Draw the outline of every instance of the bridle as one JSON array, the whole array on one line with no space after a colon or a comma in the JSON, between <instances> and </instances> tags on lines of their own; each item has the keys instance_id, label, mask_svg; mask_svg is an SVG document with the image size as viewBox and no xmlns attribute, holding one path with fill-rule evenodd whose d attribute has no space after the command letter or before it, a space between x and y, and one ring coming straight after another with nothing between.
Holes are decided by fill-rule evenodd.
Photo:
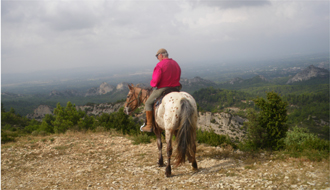
<instances>
[{"instance_id":1,"label":"bridle","mask_svg":"<svg viewBox=\"0 0 330 190\"><path fill-rule=\"evenodd\" d=\"M135 99L134 99L127 103L126 107L129 107L130 104L136 100L137 100L137 103L133 109L130 110L135 110L140 104L142 102L148 98L148 94L149 96L151 91L149 90L147 90L147 93L145 97L143 97L143 98L140 102L140 99L142 95L142 90L143 90L141 87L140 93L139 91L137 98L136 96L135 89L134 87L133 96Z\"/></svg>"}]
</instances>

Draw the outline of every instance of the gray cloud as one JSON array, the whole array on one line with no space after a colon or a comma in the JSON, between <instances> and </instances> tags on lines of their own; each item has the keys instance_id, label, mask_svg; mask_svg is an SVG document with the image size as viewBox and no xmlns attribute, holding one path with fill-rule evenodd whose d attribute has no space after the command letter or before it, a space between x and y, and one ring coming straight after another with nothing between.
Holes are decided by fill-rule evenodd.
<instances>
[{"instance_id":1,"label":"gray cloud","mask_svg":"<svg viewBox=\"0 0 330 190\"><path fill-rule=\"evenodd\" d=\"M132 65L139 65L153 68L157 61L154 56L155 52L162 47L167 48L171 56L181 64L217 62L238 59L242 60L263 57L273 57L298 53L329 52L329 2L279 1L128 1L99 1L3 1L1 6L2 24L2 73L19 72L28 72L38 70L92 66L128 67Z\"/></svg>"},{"instance_id":2,"label":"gray cloud","mask_svg":"<svg viewBox=\"0 0 330 190\"><path fill-rule=\"evenodd\" d=\"M226 0L203 0L199 1L200 4L204 4L208 6L214 7L218 7L222 9L230 9L244 7L255 7L262 6L271 5L270 1L266 0L230 0L232 1Z\"/></svg>"}]
</instances>

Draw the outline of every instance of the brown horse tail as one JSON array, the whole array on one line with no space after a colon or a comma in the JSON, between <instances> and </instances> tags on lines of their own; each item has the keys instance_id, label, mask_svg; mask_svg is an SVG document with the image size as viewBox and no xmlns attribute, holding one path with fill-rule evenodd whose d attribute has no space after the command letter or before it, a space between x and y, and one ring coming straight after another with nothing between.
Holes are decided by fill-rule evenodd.
<instances>
[{"instance_id":1,"label":"brown horse tail","mask_svg":"<svg viewBox=\"0 0 330 190\"><path fill-rule=\"evenodd\" d=\"M188 160L192 162L192 158L194 158L196 151L196 141L197 119L197 114L194 107L191 104L187 99L182 99L180 103L181 103L181 114L180 119L179 126L176 138L176 142L177 146L175 154L175 166L179 166L181 163L185 163L185 157L187 156Z\"/></svg>"}]
</instances>

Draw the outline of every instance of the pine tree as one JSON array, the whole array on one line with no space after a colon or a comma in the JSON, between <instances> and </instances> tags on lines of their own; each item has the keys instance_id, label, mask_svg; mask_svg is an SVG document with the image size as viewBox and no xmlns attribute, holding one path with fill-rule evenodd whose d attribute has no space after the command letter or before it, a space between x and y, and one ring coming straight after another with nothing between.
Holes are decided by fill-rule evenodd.
<instances>
[{"instance_id":1,"label":"pine tree","mask_svg":"<svg viewBox=\"0 0 330 190\"><path fill-rule=\"evenodd\" d=\"M283 140L285 137L288 130L288 125L286 124L287 118L287 108L288 103L282 100L280 96L274 92L269 92L267 95L267 101L262 98L258 98L254 100L257 107L262 110L258 113L253 111L248 114L248 119L250 120L246 124L248 128L248 141L250 145L255 148L264 148L269 149L276 150L280 148L284 145Z\"/></svg>"}]
</instances>

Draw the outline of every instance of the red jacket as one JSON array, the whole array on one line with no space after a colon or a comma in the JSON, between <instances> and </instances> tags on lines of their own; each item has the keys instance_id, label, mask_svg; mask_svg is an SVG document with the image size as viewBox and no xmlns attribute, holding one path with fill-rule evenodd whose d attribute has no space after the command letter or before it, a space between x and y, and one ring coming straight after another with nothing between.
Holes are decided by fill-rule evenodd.
<instances>
[{"instance_id":1,"label":"red jacket","mask_svg":"<svg viewBox=\"0 0 330 190\"><path fill-rule=\"evenodd\" d=\"M164 59L158 63L154 69L151 82L150 81L150 86L159 88L168 87L173 87L180 86L180 83L179 83L181 75L181 69L177 62L170 58L166 58Z\"/></svg>"}]
</instances>

